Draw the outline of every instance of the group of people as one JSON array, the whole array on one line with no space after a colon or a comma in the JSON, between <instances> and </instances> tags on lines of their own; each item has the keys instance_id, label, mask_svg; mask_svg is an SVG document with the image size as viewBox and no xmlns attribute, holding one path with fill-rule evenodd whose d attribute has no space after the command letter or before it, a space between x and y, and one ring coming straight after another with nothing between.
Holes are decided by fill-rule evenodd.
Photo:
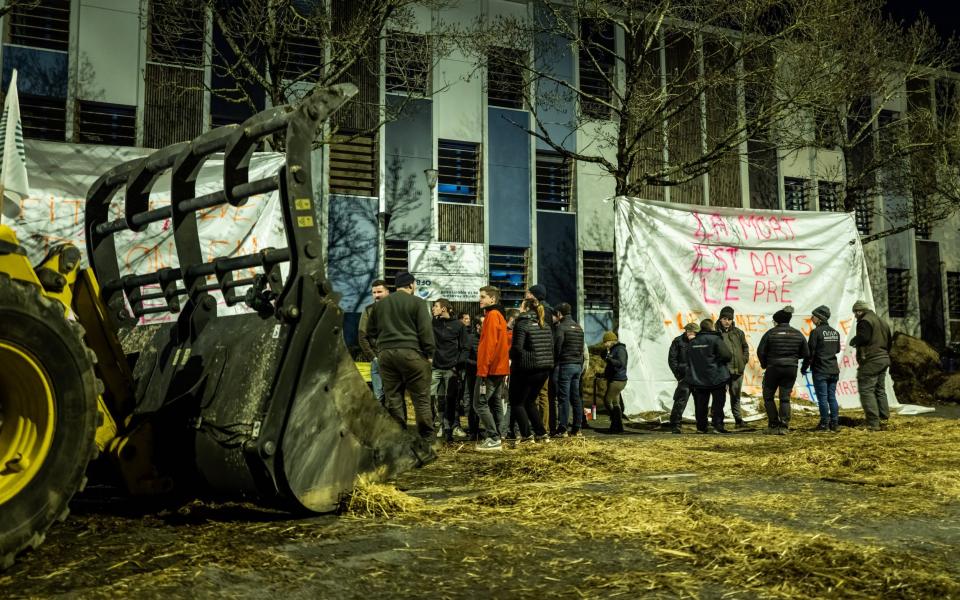
<instances>
[{"instance_id":1,"label":"group of people","mask_svg":"<svg viewBox=\"0 0 960 600\"><path fill-rule=\"evenodd\" d=\"M711 424L714 433L729 433L724 424L724 406L728 394L736 428L746 428L739 403L744 371L751 355L744 332L735 326L735 310L728 306L721 309L716 325L711 319L684 325L684 332L672 342L668 356L669 366L677 380L670 420L673 433L680 434L682 416L691 395L694 400L697 433L709 433ZM831 312L828 306L819 306L812 311L812 321L815 326L808 338L790 324L794 309L789 305L773 314L775 326L763 335L757 347L757 358L763 370L762 393L768 421L765 433L785 435L789 429L791 414L790 393L796 382L798 371L803 375L811 374L820 417L817 430L837 432L839 428L836 389L840 371L837 356L841 350L840 333L829 324ZM855 335L850 344L856 348L859 393L868 429L877 431L886 428L889 410L885 389L886 372L890 365L891 331L865 301L858 301L852 306L857 322Z\"/></svg>"},{"instance_id":2,"label":"group of people","mask_svg":"<svg viewBox=\"0 0 960 600\"><path fill-rule=\"evenodd\" d=\"M519 309L503 309L498 288L489 285L479 289L480 315L455 314L452 303L442 298L429 303L416 297L414 276L401 272L395 277L395 293L390 293L384 280L374 281L371 289L374 302L361 314L358 335L362 352L371 363L371 379L375 395L397 421L406 427L405 393L410 393L419 435L424 438L444 437L449 442L474 437L477 451L501 451L504 441L520 444L545 443L552 437L580 436L585 423L580 387L587 356L583 329L573 318L570 304L548 305L545 285L530 286ZM613 332L604 334L607 387L606 401L612 418L611 432L623 431L620 395L626 381L626 351ZM470 435L463 429L460 418L467 417Z\"/></svg>"}]
</instances>

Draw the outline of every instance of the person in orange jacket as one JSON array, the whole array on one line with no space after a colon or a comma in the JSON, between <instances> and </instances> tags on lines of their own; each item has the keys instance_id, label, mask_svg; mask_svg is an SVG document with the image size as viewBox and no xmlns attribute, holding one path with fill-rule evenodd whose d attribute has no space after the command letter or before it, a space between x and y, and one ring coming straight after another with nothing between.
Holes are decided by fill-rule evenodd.
<instances>
[{"instance_id":1,"label":"person in orange jacket","mask_svg":"<svg viewBox=\"0 0 960 600\"><path fill-rule=\"evenodd\" d=\"M477 355L477 389L473 395L475 411L479 419L482 439L475 448L480 451L498 451L502 449L499 429L497 425L500 421L501 396L506 376L509 375L509 349L507 328L503 309L500 303L500 292L496 287L486 286L480 289L480 305L485 313Z\"/></svg>"}]
</instances>

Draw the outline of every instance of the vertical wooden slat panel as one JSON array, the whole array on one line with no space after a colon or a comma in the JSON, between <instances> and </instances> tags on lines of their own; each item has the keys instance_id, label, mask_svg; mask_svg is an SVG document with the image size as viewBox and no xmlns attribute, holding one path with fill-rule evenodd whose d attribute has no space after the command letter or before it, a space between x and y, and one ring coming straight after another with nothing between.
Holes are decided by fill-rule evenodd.
<instances>
[{"instance_id":1,"label":"vertical wooden slat panel","mask_svg":"<svg viewBox=\"0 0 960 600\"><path fill-rule=\"evenodd\" d=\"M144 145L153 148L161 148L170 144L189 140L199 135L202 131L203 97L203 70L150 63L146 64L145 75L144 126Z\"/></svg>"},{"instance_id":2,"label":"vertical wooden slat panel","mask_svg":"<svg viewBox=\"0 0 960 600\"><path fill-rule=\"evenodd\" d=\"M438 241L483 243L484 238L483 206L442 203L438 205Z\"/></svg>"},{"instance_id":3,"label":"vertical wooden slat panel","mask_svg":"<svg viewBox=\"0 0 960 600\"><path fill-rule=\"evenodd\" d=\"M696 160L701 153L701 108L699 100L695 100L668 123L668 140L670 163L674 165ZM681 34L669 34L666 53L668 95L681 95L680 103L684 103L690 95L698 74L693 42L689 37ZM671 201L688 204L703 204L703 181L701 177L697 177L690 181L671 188Z\"/></svg>"},{"instance_id":4,"label":"vertical wooden slat panel","mask_svg":"<svg viewBox=\"0 0 960 600\"><path fill-rule=\"evenodd\" d=\"M731 79L710 87L706 97L707 111L707 147L711 148L721 141L728 132L735 131L738 123L738 102L735 82ZM709 177L710 193L710 204L714 206L742 207L739 153L735 149L725 153L711 168ZM705 41L705 70L708 74L715 69L719 72L731 72L734 68L729 64L733 57L733 50L729 40L715 39Z\"/></svg>"}]
</instances>

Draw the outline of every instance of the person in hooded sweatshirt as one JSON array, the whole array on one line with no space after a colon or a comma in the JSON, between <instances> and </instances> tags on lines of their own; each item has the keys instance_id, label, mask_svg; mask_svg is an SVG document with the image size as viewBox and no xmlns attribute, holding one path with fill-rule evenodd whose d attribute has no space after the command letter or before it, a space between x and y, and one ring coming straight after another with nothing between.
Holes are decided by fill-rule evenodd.
<instances>
[{"instance_id":1,"label":"person in hooded sweatshirt","mask_svg":"<svg viewBox=\"0 0 960 600\"><path fill-rule=\"evenodd\" d=\"M768 427L765 433L770 434L786 435L791 415L790 396L792 389L796 382L798 363L809 356L807 342L802 333L789 325L794 310L791 305L773 314L775 327L767 331L761 339L757 349L757 354L761 367L765 369L762 384L762 391L765 408L768 418ZM779 410L774 398L779 389Z\"/></svg>"},{"instance_id":2,"label":"person in hooded sweatshirt","mask_svg":"<svg viewBox=\"0 0 960 600\"><path fill-rule=\"evenodd\" d=\"M711 398L713 399L712 419L715 432L723 434L730 433L724 428L723 417L723 410L726 388L730 375L727 365L733 356L729 347L719 333L715 331L714 322L710 319L703 319L700 324L700 330L687 348L687 365L685 381L693 390L697 428L697 434L708 434L708 419Z\"/></svg>"},{"instance_id":3,"label":"person in hooded sweatshirt","mask_svg":"<svg viewBox=\"0 0 960 600\"><path fill-rule=\"evenodd\" d=\"M604 398L604 403L610 417L611 424L608 432L614 434L624 433L622 418L622 406L620 396L628 381L627 374L628 355L625 344L619 342L617 334L611 330L603 333L602 342L605 348L601 354L606 363L604 374L607 384L606 392Z\"/></svg>"},{"instance_id":4,"label":"person in hooded sweatshirt","mask_svg":"<svg viewBox=\"0 0 960 600\"><path fill-rule=\"evenodd\" d=\"M808 370L812 370L813 384L816 395L820 418L816 431L838 431L838 403L836 397L836 389L840 372L837 357L841 349L839 332L827 324L831 313L829 307L821 305L812 311L812 321L816 327L810 334L808 340L809 356L802 361L801 373L806 375Z\"/></svg>"},{"instance_id":5,"label":"person in hooded sweatshirt","mask_svg":"<svg viewBox=\"0 0 960 600\"><path fill-rule=\"evenodd\" d=\"M697 323L691 322L685 325L683 333L672 341L668 356L668 365L677 380L677 385L673 398L673 404L670 419L672 433L678 434L682 432L681 427L682 415L692 394L692 390L685 380L687 368L687 357L689 346L701 329Z\"/></svg>"}]
</instances>

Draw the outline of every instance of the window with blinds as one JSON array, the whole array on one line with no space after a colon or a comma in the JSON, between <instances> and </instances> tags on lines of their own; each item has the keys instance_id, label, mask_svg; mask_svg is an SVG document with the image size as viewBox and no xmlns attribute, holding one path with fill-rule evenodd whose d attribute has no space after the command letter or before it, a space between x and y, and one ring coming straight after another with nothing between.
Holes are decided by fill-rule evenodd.
<instances>
[{"instance_id":1,"label":"window with blinds","mask_svg":"<svg viewBox=\"0 0 960 600\"><path fill-rule=\"evenodd\" d=\"M67 52L69 47L70 13L71 0L39 0L31 3L22 2L13 6L8 14L8 24L9 40L11 44Z\"/></svg>"},{"instance_id":2,"label":"window with blinds","mask_svg":"<svg viewBox=\"0 0 960 600\"><path fill-rule=\"evenodd\" d=\"M512 247L496 246L490 246L488 258L489 280L491 285L497 287L501 293L501 304L506 308L518 308L523 299L527 286L529 249Z\"/></svg>"},{"instance_id":3,"label":"window with blinds","mask_svg":"<svg viewBox=\"0 0 960 600\"><path fill-rule=\"evenodd\" d=\"M392 31L388 33L386 44L385 70L386 74L386 91L393 93L403 93L421 96L429 96L430 90L431 52L429 42L426 36L412 33Z\"/></svg>"},{"instance_id":4,"label":"window with blinds","mask_svg":"<svg viewBox=\"0 0 960 600\"><path fill-rule=\"evenodd\" d=\"M330 193L372 197L378 195L378 162L376 137L349 132L344 132L335 136L329 147L330 158L329 175Z\"/></svg>"},{"instance_id":5,"label":"window with blinds","mask_svg":"<svg viewBox=\"0 0 960 600\"><path fill-rule=\"evenodd\" d=\"M24 137L30 139L38 139L62 142L66 141L66 99L25 94L19 94L21 117Z\"/></svg>"},{"instance_id":6,"label":"window with blinds","mask_svg":"<svg viewBox=\"0 0 960 600\"><path fill-rule=\"evenodd\" d=\"M438 144L438 197L440 202L448 202L477 204L479 196L479 177L480 157L479 144L475 143L439 139Z\"/></svg>"},{"instance_id":7,"label":"window with blinds","mask_svg":"<svg viewBox=\"0 0 960 600\"><path fill-rule=\"evenodd\" d=\"M77 140L81 143L123 146L134 146L136 142L136 107L83 100L77 100Z\"/></svg>"},{"instance_id":8,"label":"window with blinds","mask_svg":"<svg viewBox=\"0 0 960 600\"><path fill-rule=\"evenodd\" d=\"M204 56L204 46L206 27L206 13L201 3L195 6L178 3L175 12L170 9L171 0L151 0L149 4L149 24L148 61L161 64L185 66L202 67Z\"/></svg>"},{"instance_id":9,"label":"window with blinds","mask_svg":"<svg viewBox=\"0 0 960 600\"><path fill-rule=\"evenodd\" d=\"M862 235L870 235L872 227L872 219L873 205L872 201L866 198L858 198L855 203L855 220L858 231Z\"/></svg>"},{"instance_id":10,"label":"window with blinds","mask_svg":"<svg viewBox=\"0 0 960 600\"><path fill-rule=\"evenodd\" d=\"M615 60L614 27L611 22L594 19L582 19L580 23L581 42L578 54L580 102L581 111L584 115L598 119L608 119L610 115L609 103L613 100L612 84L614 76Z\"/></svg>"},{"instance_id":11,"label":"window with blinds","mask_svg":"<svg viewBox=\"0 0 960 600\"><path fill-rule=\"evenodd\" d=\"M487 79L488 105L516 109L524 109L524 104L523 88L524 84L522 70L516 63L515 56L521 52L516 49L497 47L490 50L488 57Z\"/></svg>"},{"instance_id":12,"label":"window with blinds","mask_svg":"<svg viewBox=\"0 0 960 600\"><path fill-rule=\"evenodd\" d=\"M947 272L947 284L948 310L950 319L960 319L960 272Z\"/></svg>"},{"instance_id":13,"label":"window with blinds","mask_svg":"<svg viewBox=\"0 0 960 600\"><path fill-rule=\"evenodd\" d=\"M818 184L819 210L825 212L842 212L843 207L840 203L839 194L839 183L819 179Z\"/></svg>"},{"instance_id":14,"label":"window with blinds","mask_svg":"<svg viewBox=\"0 0 960 600\"><path fill-rule=\"evenodd\" d=\"M908 306L909 278L909 271L905 269L896 269L888 268L886 271L889 312L889 317L906 317Z\"/></svg>"},{"instance_id":15,"label":"window with blinds","mask_svg":"<svg viewBox=\"0 0 960 600\"><path fill-rule=\"evenodd\" d=\"M536 194L537 208L541 210L551 210L568 212L574 210L573 177L573 162L570 158L555 152L545 151L536 151Z\"/></svg>"},{"instance_id":16,"label":"window with blinds","mask_svg":"<svg viewBox=\"0 0 960 600\"><path fill-rule=\"evenodd\" d=\"M617 277L613 252L583 251L583 281L585 310L613 310L617 300Z\"/></svg>"},{"instance_id":17,"label":"window with blinds","mask_svg":"<svg viewBox=\"0 0 960 600\"><path fill-rule=\"evenodd\" d=\"M801 211L809 210L809 191L808 180L797 178L784 178L784 190L785 206L786 210Z\"/></svg>"},{"instance_id":18,"label":"window with blinds","mask_svg":"<svg viewBox=\"0 0 960 600\"><path fill-rule=\"evenodd\" d=\"M409 270L409 257L408 242L405 240L395 240L387 239L385 242L384 270L385 278L391 290L394 289L393 283L397 274Z\"/></svg>"}]
</instances>

